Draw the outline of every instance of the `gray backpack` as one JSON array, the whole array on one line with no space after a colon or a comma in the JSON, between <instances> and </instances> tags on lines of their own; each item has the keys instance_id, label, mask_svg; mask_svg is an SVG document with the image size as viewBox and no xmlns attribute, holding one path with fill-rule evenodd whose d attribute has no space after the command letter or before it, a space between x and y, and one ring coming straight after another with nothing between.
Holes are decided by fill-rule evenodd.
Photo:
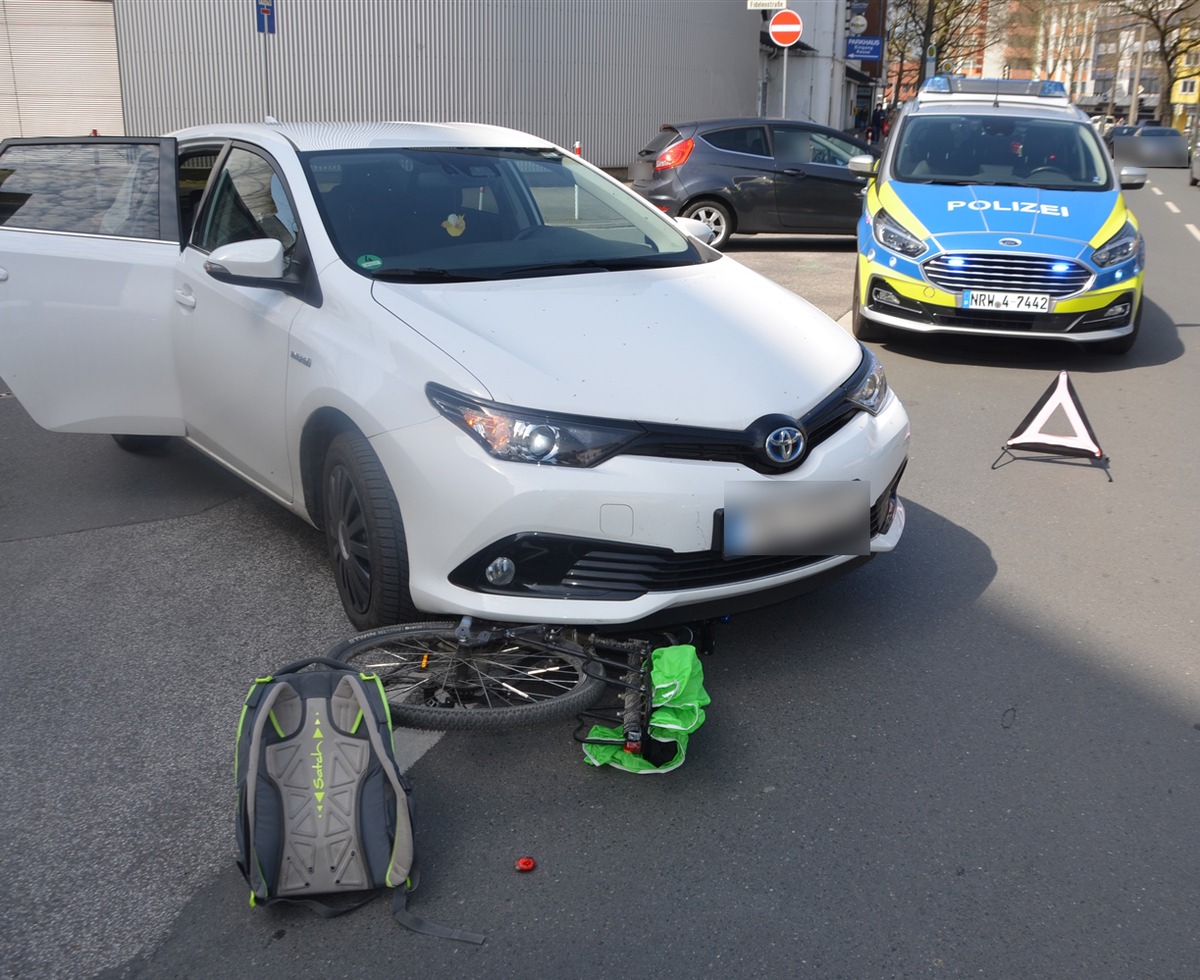
<instances>
[{"instance_id":1,"label":"gray backpack","mask_svg":"<svg viewBox=\"0 0 1200 980\"><path fill-rule=\"evenodd\" d=\"M432 935L482 944L484 936L424 921L407 910L408 895L418 883L412 831L411 786L396 762L390 714L379 677L350 670L341 662L320 657L294 662L268 677L255 679L245 700L238 729L235 764L239 866L249 885L251 906L299 901L326 918L359 908L385 887L393 890L393 914L405 927ZM354 901L336 907L312 898L342 894Z\"/></svg>"}]
</instances>

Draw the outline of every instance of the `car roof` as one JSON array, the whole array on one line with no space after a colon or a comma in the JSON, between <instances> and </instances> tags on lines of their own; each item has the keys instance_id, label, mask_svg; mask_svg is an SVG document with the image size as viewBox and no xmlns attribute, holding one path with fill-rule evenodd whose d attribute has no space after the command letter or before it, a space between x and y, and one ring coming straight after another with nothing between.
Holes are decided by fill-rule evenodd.
<instances>
[{"instance_id":1,"label":"car roof","mask_svg":"<svg viewBox=\"0 0 1200 980\"><path fill-rule=\"evenodd\" d=\"M440 147L513 147L543 149L554 148L554 144L530 134L503 127L472 123L382 122L270 122L260 123L230 123L191 127L168 134L180 140L215 139L245 139L266 146L286 144L301 152L321 150L370 148L379 146L417 148Z\"/></svg>"},{"instance_id":2,"label":"car roof","mask_svg":"<svg viewBox=\"0 0 1200 980\"><path fill-rule=\"evenodd\" d=\"M1077 122L1090 125L1088 118L1074 106L1054 105L1042 105L1023 100L1019 102L1007 101L1002 97L998 100L974 101L946 99L935 102L920 102L912 104L911 113L921 115L1011 115L1015 113L1031 119Z\"/></svg>"},{"instance_id":3,"label":"car roof","mask_svg":"<svg viewBox=\"0 0 1200 980\"><path fill-rule=\"evenodd\" d=\"M1066 117L1083 122L1089 122L1088 114L1071 102L1062 83L1052 80L1025 80L994 78L981 78L951 75L930 77L911 102L912 110L923 114L944 106L955 112L969 112L983 114L992 109L1005 109L1036 118L1050 119Z\"/></svg>"},{"instance_id":4,"label":"car roof","mask_svg":"<svg viewBox=\"0 0 1200 980\"><path fill-rule=\"evenodd\" d=\"M789 118L747 117L730 117L702 120L697 120L675 123L664 124L662 128L671 128L678 129L694 127L701 129L709 129L727 126L779 124L794 124L846 135L852 139L856 138L831 127L809 121Z\"/></svg>"}]
</instances>

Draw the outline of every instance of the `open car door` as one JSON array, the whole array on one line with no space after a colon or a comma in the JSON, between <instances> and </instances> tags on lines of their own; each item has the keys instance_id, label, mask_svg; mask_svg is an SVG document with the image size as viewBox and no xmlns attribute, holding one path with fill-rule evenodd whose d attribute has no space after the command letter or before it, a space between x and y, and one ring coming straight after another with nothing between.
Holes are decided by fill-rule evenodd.
<instances>
[{"instance_id":1,"label":"open car door","mask_svg":"<svg viewBox=\"0 0 1200 980\"><path fill-rule=\"evenodd\" d=\"M180 257L180 226L174 139L104 138L9 139L0 144L0 374L37 423L52 430L178 436L185 432L171 334L173 276Z\"/></svg>"}]
</instances>

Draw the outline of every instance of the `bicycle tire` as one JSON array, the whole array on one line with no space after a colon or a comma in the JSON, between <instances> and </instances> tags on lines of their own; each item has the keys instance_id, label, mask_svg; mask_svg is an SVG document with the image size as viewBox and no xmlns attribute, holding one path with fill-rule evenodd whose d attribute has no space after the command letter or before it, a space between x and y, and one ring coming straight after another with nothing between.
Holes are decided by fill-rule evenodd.
<instances>
[{"instance_id":1,"label":"bicycle tire","mask_svg":"<svg viewBox=\"0 0 1200 980\"><path fill-rule=\"evenodd\" d=\"M584 669L588 658L582 648L562 641L549 648L530 639L496 629L497 638L483 645L461 649L455 634L457 623L433 622L383 627L360 634L331 647L326 656L380 678L395 723L404 727L437 731L504 731L557 721L586 710L598 700L606 685L602 677Z\"/></svg>"}]
</instances>

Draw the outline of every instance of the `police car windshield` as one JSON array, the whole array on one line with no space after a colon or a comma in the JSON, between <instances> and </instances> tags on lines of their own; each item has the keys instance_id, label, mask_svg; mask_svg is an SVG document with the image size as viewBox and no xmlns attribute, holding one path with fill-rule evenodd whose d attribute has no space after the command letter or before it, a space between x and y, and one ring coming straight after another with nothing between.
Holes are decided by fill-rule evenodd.
<instances>
[{"instance_id":1,"label":"police car windshield","mask_svg":"<svg viewBox=\"0 0 1200 980\"><path fill-rule=\"evenodd\" d=\"M937 184L997 184L1061 190L1111 190L1111 179L1104 149L1091 126L1083 122L1013 116L932 114L911 116L900 131L891 167L895 180Z\"/></svg>"}]
</instances>

